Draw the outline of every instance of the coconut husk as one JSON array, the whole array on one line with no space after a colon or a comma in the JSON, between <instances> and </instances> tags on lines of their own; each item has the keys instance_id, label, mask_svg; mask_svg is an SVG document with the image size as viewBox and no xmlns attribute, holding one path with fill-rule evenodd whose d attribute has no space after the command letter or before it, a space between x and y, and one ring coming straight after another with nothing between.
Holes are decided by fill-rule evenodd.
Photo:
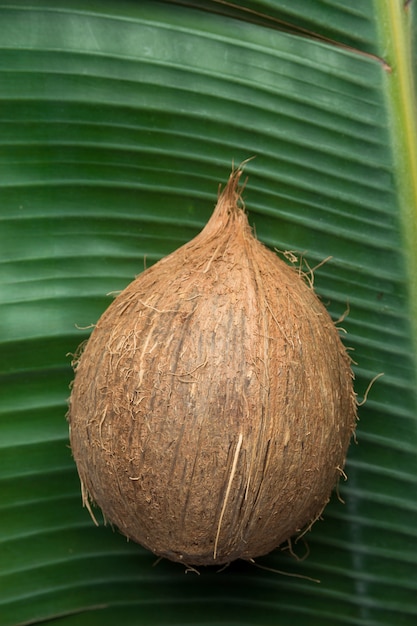
<instances>
[{"instance_id":1,"label":"coconut husk","mask_svg":"<svg viewBox=\"0 0 417 626\"><path fill-rule=\"evenodd\" d=\"M253 237L241 200L239 185L241 168L233 171L208 224L194 239L140 274L112 303L101 317L76 365L69 412L71 446L80 477L85 505L95 502L123 534L161 556L190 565L224 564L238 558L250 559L267 553L313 523L320 515L344 466L347 449L356 423L356 405L350 361L333 321L311 287L294 267L290 266Z\"/></svg>"}]
</instances>

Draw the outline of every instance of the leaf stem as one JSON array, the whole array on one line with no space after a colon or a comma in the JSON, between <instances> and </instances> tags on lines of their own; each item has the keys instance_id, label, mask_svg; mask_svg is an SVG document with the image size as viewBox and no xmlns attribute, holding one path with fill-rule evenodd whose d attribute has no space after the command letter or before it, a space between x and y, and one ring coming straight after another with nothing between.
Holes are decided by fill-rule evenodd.
<instances>
[{"instance_id":1,"label":"leaf stem","mask_svg":"<svg viewBox=\"0 0 417 626\"><path fill-rule=\"evenodd\" d=\"M391 123L390 131L392 140L394 164L398 193L404 251L409 290L410 319L415 351L417 355L417 120L417 110L412 65L411 24L411 7L402 0L375 0L375 9L379 16L381 40L384 46L384 55L392 71L385 73L387 100Z\"/></svg>"}]
</instances>

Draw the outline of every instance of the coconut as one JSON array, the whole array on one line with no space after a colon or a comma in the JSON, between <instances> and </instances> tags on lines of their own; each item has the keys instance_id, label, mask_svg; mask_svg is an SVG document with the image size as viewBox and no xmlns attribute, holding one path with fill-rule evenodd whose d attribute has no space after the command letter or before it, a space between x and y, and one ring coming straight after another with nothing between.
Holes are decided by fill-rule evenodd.
<instances>
[{"instance_id":1,"label":"coconut","mask_svg":"<svg viewBox=\"0 0 417 626\"><path fill-rule=\"evenodd\" d=\"M356 406L350 361L333 321L303 275L254 238L244 210L239 183L241 168L233 171L208 224L194 239L140 274L111 304L99 320L76 364L69 409L70 441L81 482L84 504L97 503L107 520L118 527L123 534L162 557L192 565L224 564L239 558L248 560L267 553L310 525L320 516L342 471L349 443L356 424Z\"/></svg>"}]
</instances>

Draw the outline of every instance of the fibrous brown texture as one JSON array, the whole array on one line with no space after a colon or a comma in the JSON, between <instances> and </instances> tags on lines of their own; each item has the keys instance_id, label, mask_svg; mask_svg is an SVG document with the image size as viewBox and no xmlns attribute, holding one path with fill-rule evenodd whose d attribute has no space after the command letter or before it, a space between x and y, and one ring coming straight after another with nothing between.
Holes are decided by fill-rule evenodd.
<instances>
[{"instance_id":1,"label":"fibrous brown texture","mask_svg":"<svg viewBox=\"0 0 417 626\"><path fill-rule=\"evenodd\" d=\"M80 477L86 505L92 500L102 508L104 515L126 535L159 555L191 565L223 564L238 558L251 558L267 553L314 521L320 515L340 474L356 420L356 407L350 362L330 316L300 274L254 238L240 203L239 170L233 171L208 224L197 237L144 272L117 297L98 322L76 367L69 412L71 446Z\"/></svg>"}]
</instances>

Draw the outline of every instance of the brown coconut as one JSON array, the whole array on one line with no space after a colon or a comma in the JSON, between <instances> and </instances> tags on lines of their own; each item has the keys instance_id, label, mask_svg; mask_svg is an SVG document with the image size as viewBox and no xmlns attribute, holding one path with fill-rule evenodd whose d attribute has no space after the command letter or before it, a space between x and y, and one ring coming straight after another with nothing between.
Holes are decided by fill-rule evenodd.
<instances>
[{"instance_id":1,"label":"brown coconut","mask_svg":"<svg viewBox=\"0 0 417 626\"><path fill-rule=\"evenodd\" d=\"M191 241L145 271L118 296L101 317L76 365L69 412L71 446L81 481L84 504L95 502L123 534L163 557L193 565L224 564L238 558L247 559L266 554L315 521L321 513L344 466L347 448L357 419L350 361L329 315L310 287L296 271L254 238L240 200L239 180L241 169L233 172L206 227Z\"/></svg>"}]
</instances>

